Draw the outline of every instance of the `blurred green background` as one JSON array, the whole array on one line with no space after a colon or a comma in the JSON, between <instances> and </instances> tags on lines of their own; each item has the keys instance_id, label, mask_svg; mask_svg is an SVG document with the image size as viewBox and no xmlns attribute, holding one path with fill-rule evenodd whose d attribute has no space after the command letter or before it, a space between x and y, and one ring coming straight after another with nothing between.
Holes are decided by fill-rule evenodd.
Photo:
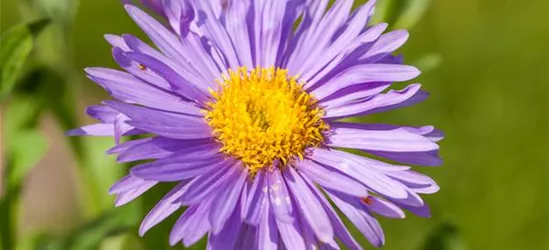
<instances>
[{"instance_id":1,"label":"blurred green background","mask_svg":"<svg viewBox=\"0 0 549 250\"><path fill-rule=\"evenodd\" d=\"M364 121L417 125L432 124L446 132L446 139L440 143L445 164L438 168L419 168L423 172L435 178L442 188L439 193L425 197L434 212L430 220L409 215L404 221L380 219L386 233L386 250L427 249L431 250L500 249L548 249L549 240L548 177L548 155L549 21L549 0L516 1L496 0L378 0L378 12L374 21L388 21L396 28L410 28L410 41L400 50L405 56L406 62L418 66L424 72L418 80L432 95L427 101L413 107L364 118ZM22 22L49 16L54 20L35 38L35 47L24 67L26 75L11 97L2 101L2 165L4 169L0 183L3 199L0 221L1 235L18 241L1 244L5 249L9 245L24 249L164 249L174 217L152 230L142 240L137 237L137 227L141 218L166 191L168 187L157 188L125 207L113 209L113 197L107 195L108 186L125 172L126 166L114 165L114 158L102 153L114 142L97 138L66 139L61 131L91 121L83 116L84 107L105 98L105 92L84 78L82 68L90 66L116 66L111 58L110 47L102 38L105 33L131 33L144 37L116 0L0 0L1 33ZM5 169L21 165L25 170L16 174ZM372 248L363 240L365 248Z\"/></svg>"}]
</instances>

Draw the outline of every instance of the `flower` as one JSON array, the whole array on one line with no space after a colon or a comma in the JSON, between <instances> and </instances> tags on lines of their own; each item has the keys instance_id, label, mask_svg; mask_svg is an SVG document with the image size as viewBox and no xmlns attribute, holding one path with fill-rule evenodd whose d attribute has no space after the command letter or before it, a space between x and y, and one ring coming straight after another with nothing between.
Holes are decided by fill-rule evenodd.
<instances>
[{"instance_id":1,"label":"flower","mask_svg":"<svg viewBox=\"0 0 549 250\"><path fill-rule=\"evenodd\" d=\"M336 212L336 206L374 246L384 245L384 234L375 216L401 219L405 217L404 209L422 217L430 217L429 208L418 195L436 193L439 188L431 178L414 171L408 165L440 166L437 141L442 140L442 133L431 126L414 127L346 122L342 119L372 114L414 104L428 97L418 84L411 84L401 90L388 90L392 83L411 80L420 74L416 68L402 64L402 57L391 54L407 40L408 33L402 29L383 34L388 24L365 27L373 12L374 0L351 12L353 0L339 0L328 8L328 0L230 1L169 0L163 2L166 24L156 20L135 6L125 5L127 12L149 37L158 50L131 35L107 35L106 39L113 47L113 57L124 71L102 68L86 68L88 77L106 89L114 99L88 108L86 113L102 122L70 131L69 135L113 136L117 144L109 153L118 155L118 163L149 160L132 168L129 174L112 186L110 192L117 195L116 206L126 204L159 183L176 181L177 185L149 212L139 228L141 235L181 208L188 207L171 230L170 243L190 246L207 234L209 249L276 249L283 246L287 249L338 248L336 239L351 249L362 248L351 235ZM122 135L141 135L139 139L120 142ZM343 149L354 149L372 157L349 153Z\"/></svg>"}]
</instances>

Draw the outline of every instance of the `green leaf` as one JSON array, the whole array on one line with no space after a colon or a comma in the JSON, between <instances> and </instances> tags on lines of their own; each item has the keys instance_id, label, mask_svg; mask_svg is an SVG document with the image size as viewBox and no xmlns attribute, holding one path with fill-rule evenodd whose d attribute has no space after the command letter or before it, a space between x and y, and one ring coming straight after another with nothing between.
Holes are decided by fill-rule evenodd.
<instances>
[{"instance_id":1,"label":"green leaf","mask_svg":"<svg viewBox=\"0 0 549 250\"><path fill-rule=\"evenodd\" d=\"M423 246L418 249L423 250L468 250L468 248L462 239L458 229L454 224L448 222L444 222L435 228L427 238L427 239Z\"/></svg>"},{"instance_id":2,"label":"green leaf","mask_svg":"<svg viewBox=\"0 0 549 250\"><path fill-rule=\"evenodd\" d=\"M48 144L43 135L37 130L25 130L15 135L16 140L12 140L8 146L11 153L9 156L11 159L11 163L8 172L8 189L12 189L21 185L22 182L31 169L36 166L38 162L45 154L47 152Z\"/></svg>"},{"instance_id":3,"label":"green leaf","mask_svg":"<svg viewBox=\"0 0 549 250\"><path fill-rule=\"evenodd\" d=\"M25 62L32 50L33 46L33 39L50 21L46 19L42 19L32 23L15 27L10 30L5 34L4 34L0 40L1 47L0 56L0 101L4 99L11 91L14 87L17 80L23 68Z\"/></svg>"}]
</instances>

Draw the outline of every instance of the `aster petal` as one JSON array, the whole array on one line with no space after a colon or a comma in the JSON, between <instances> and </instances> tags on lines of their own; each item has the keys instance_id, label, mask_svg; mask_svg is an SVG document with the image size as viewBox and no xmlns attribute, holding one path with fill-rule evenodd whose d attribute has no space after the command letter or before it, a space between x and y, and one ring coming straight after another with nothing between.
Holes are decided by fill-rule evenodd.
<instances>
[{"instance_id":1,"label":"aster petal","mask_svg":"<svg viewBox=\"0 0 549 250\"><path fill-rule=\"evenodd\" d=\"M175 187L165 196L160 200L157 204L147 215L143 220L140 226L139 231L140 236L142 236L150 229L165 219L176 211L181 207L181 204L176 201L179 196L187 190L187 181L181 182Z\"/></svg>"},{"instance_id":2,"label":"aster petal","mask_svg":"<svg viewBox=\"0 0 549 250\"><path fill-rule=\"evenodd\" d=\"M236 45L235 47L241 66L249 68L253 68L254 66L252 58L252 51L250 43L250 38L251 34L248 28L247 15L250 8L251 1L232 1L226 9L226 11L222 12L223 17L224 25L232 41L232 43Z\"/></svg>"},{"instance_id":3,"label":"aster petal","mask_svg":"<svg viewBox=\"0 0 549 250\"><path fill-rule=\"evenodd\" d=\"M373 246L378 247L383 246L385 240L383 231L378 221L365 209L358 209L364 206L360 200L351 198L344 195L336 191L326 190L327 194L335 204L358 229L368 240Z\"/></svg>"},{"instance_id":4,"label":"aster petal","mask_svg":"<svg viewBox=\"0 0 549 250\"><path fill-rule=\"evenodd\" d=\"M164 79L167 80L170 85L170 90L180 95L185 97L190 100L196 101L200 103L205 101L207 96L203 89L198 88L194 85L190 83L191 81L177 72L172 68L166 64L159 60L155 58L141 53L133 52L125 52L126 55L130 60L135 61L156 73Z\"/></svg>"},{"instance_id":5,"label":"aster petal","mask_svg":"<svg viewBox=\"0 0 549 250\"><path fill-rule=\"evenodd\" d=\"M261 249L270 250L277 250L278 246L278 232L277 225L275 219L275 215L270 212L269 206L263 206L261 222L258 229L258 245L261 246Z\"/></svg>"},{"instance_id":6,"label":"aster petal","mask_svg":"<svg viewBox=\"0 0 549 250\"><path fill-rule=\"evenodd\" d=\"M150 183L156 183L154 184L158 183L154 181L147 181L132 175L126 175L114 184L113 184L109 190L109 194L118 194L132 190L144 185L146 185Z\"/></svg>"},{"instance_id":7,"label":"aster petal","mask_svg":"<svg viewBox=\"0 0 549 250\"><path fill-rule=\"evenodd\" d=\"M303 76L304 79L309 79L326 66L338 54L348 49L356 43L357 36L361 33L370 18L374 6L375 0L371 0L356 10L346 24L341 27L333 37L323 36L321 37L329 38L331 43L326 47L328 48L322 50L322 54L316 57L318 60L311 60L312 65ZM347 1L352 3L354 1Z\"/></svg>"},{"instance_id":8,"label":"aster petal","mask_svg":"<svg viewBox=\"0 0 549 250\"><path fill-rule=\"evenodd\" d=\"M166 90L171 91L171 86L167 81L152 70L148 70L142 65L135 61L130 59L127 55L125 51L115 46L112 50L112 54L114 59L119 66L135 77L153 86Z\"/></svg>"},{"instance_id":9,"label":"aster petal","mask_svg":"<svg viewBox=\"0 0 549 250\"><path fill-rule=\"evenodd\" d=\"M97 124L93 124L74 129L71 130L66 132L66 135L71 136L114 136L114 125L112 124L99 123Z\"/></svg>"},{"instance_id":10,"label":"aster petal","mask_svg":"<svg viewBox=\"0 0 549 250\"><path fill-rule=\"evenodd\" d=\"M359 181L375 192L391 197L399 199L406 198L407 194L406 187L397 181L386 176L381 172L350 157L345 157L351 154L340 151L334 151L317 148L313 152L309 158L317 162L333 168L336 170L340 171Z\"/></svg>"},{"instance_id":11,"label":"aster petal","mask_svg":"<svg viewBox=\"0 0 549 250\"><path fill-rule=\"evenodd\" d=\"M234 47L228 34L225 28L220 23L216 14L215 8L212 7L212 4L207 1L195 1L195 5L198 11L201 15L198 17L202 25L200 26L202 30L207 37L211 39L212 44L221 52L228 65L226 66L236 68L240 66L240 63L236 54Z\"/></svg>"},{"instance_id":12,"label":"aster petal","mask_svg":"<svg viewBox=\"0 0 549 250\"><path fill-rule=\"evenodd\" d=\"M214 148L213 142L209 139L189 140L181 140L173 139L162 137L156 137L154 138L148 138L147 141L129 147L119 154L117 161L120 163L130 162L135 161L149 159L158 159L166 157L178 151L183 150L197 146L202 145L209 145Z\"/></svg>"},{"instance_id":13,"label":"aster petal","mask_svg":"<svg viewBox=\"0 0 549 250\"><path fill-rule=\"evenodd\" d=\"M300 176L289 166L284 172L284 176L287 181L288 186L295 199L303 217L311 227L312 230L318 239L323 242L328 242L334 238L333 229L329 220L322 206Z\"/></svg>"},{"instance_id":14,"label":"aster petal","mask_svg":"<svg viewBox=\"0 0 549 250\"><path fill-rule=\"evenodd\" d=\"M132 168L131 173L136 176L146 180L163 181L163 182L178 181L195 177L204 174L209 173L217 167L223 166L227 163L223 161L223 156L219 155L216 156L218 149L209 145L198 145L200 146L191 147L186 149L182 152L175 153L165 158L149 163L142 164Z\"/></svg>"},{"instance_id":15,"label":"aster petal","mask_svg":"<svg viewBox=\"0 0 549 250\"><path fill-rule=\"evenodd\" d=\"M359 59L370 63L378 61L389 55L399 48L405 43L409 36L409 33L405 30L396 30L383 35L379 37L379 38L365 54Z\"/></svg>"},{"instance_id":16,"label":"aster petal","mask_svg":"<svg viewBox=\"0 0 549 250\"><path fill-rule=\"evenodd\" d=\"M442 164L442 159L438 155L438 150L423 152L388 152L368 150L367 152L371 153L378 156L401 163L408 164L424 166L438 166Z\"/></svg>"},{"instance_id":17,"label":"aster petal","mask_svg":"<svg viewBox=\"0 0 549 250\"><path fill-rule=\"evenodd\" d=\"M116 145L110 149L105 153L109 154L119 154L125 151L134 146L140 145L141 144L146 143L152 139L153 138L142 138L144 139L139 139L127 141L120 144Z\"/></svg>"},{"instance_id":18,"label":"aster petal","mask_svg":"<svg viewBox=\"0 0 549 250\"><path fill-rule=\"evenodd\" d=\"M295 220L291 223L283 222L277 219L276 223L280 237L287 249L298 250L304 250L306 249L304 240L299 225L298 220Z\"/></svg>"},{"instance_id":19,"label":"aster petal","mask_svg":"<svg viewBox=\"0 0 549 250\"><path fill-rule=\"evenodd\" d=\"M221 190L218 195L214 200L212 206L209 216L210 221L212 226L212 233L217 235L221 231L226 224L226 222L231 214L236 213L242 214L241 212L235 210L235 207L240 198L244 183L248 175L248 171L244 168L240 162L239 162L233 167L239 170L221 188ZM242 215L238 215L239 217Z\"/></svg>"},{"instance_id":20,"label":"aster petal","mask_svg":"<svg viewBox=\"0 0 549 250\"><path fill-rule=\"evenodd\" d=\"M290 195L280 171L274 171L270 173L267 173L267 176L269 195L272 212L276 217L278 221L279 220L289 223L293 222L292 212L293 214L293 204L292 206Z\"/></svg>"},{"instance_id":21,"label":"aster petal","mask_svg":"<svg viewBox=\"0 0 549 250\"><path fill-rule=\"evenodd\" d=\"M309 52L307 53L307 57L302 60L295 60L298 58L290 58L289 65L289 69L296 68L295 72L290 72L297 74L305 73L310 64L319 58L321 58L319 54L326 48L329 42L331 42L332 37L348 18L353 2L352 0L342 0L334 3L324 16L315 29L311 29L313 33L306 37L304 41L306 43L311 47ZM310 44L315 44L315 46L310 46ZM297 67L293 66L297 63Z\"/></svg>"},{"instance_id":22,"label":"aster petal","mask_svg":"<svg viewBox=\"0 0 549 250\"><path fill-rule=\"evenodd\" d=\"M190 25L195 16L194 10L190 4L187 0L163 0L164 11L171 26L174 31L181 37L185 37L190 30Z\"/></svg>"},{"instance_id":23,"label":"aster petal","mask_svg":"<svg viewBox=\"0 0 549 250\"><path fill-rule=\"evenodd\" d=\"M211 172L198 177L194 179L189 183L187 191L181 195L178 199L181 203L185 205L189 205L201 202L204 199L211 196L215 196L218 194L215 191L224 186L224 184L228 181L236 174L240 173L241 169L237 167L234 167L235 163L234 160L223 161L223 164L213 169L218 169L217 171Z\"/></svg>"},{"instance_id":24,"label":"aster petal","mask_svg":"<svg viewBox=\"0 0 549 250\"><path fill-rule=\"evenodd\" d=\"M419 90L421 84L412 84L402 90L398 91L392 90L384 94L379 94L363 101L353 103L336 107L327 107L325 116L323 117L330 120L334 120L349 117L360 116L384 111L402 107L409 106L422 101L427 97L427 93Z\"/></svg>"},{"instance_id":25,"label":"aster petal","mask_svg":"<svg viewBox=\"0 0 549 250\"><path fill-rule=\"evenodd\" d=\"M390 83L373 83L365 83L354 85L348 87L342 88L334 93L321 100L319 100L319 104L324 107L335 107L347 105L362 100L380 93L390 87Z\"/></svg>"},{"instance_id":26,"label":"aster petal","mask_svg":"<svg viewBox=\"0 0 549 250\"><path fill-rule=\"evenodd\" d=\"M360 197L364 197L368 195L368 189L363 185L357 181L342 173L338 171L332 171L320 165L313 161L306 159L296 163L296 167L300 170L300 172L310 178L316 183L321 186L332 189L354 196Z\"/></svg>"},{"instance_id":27,"label":"aster petal","mask_svg":"<svg viewBox=\"0 0 549 250\"><path fill-rule=\"evenodd\" d=\"M188 61L184 60L185 61L176 62L164 55L159 52L133 35L123 35L123 38L129 47L128 51L132 51L140 53L154 58L164 63L168 66L181 74L185 76L186 80L195 87L206 93L207 91L207 87L211 85L207 84L211 79L206 78L200 74L194 66ZM144 71L140 69L140 74ZM131 72L136 73L136 70Z\"/></svg>"},{"instance_id":28,"label":"aster petal","mask_svg":"<svg viewBox=\"0 0 549 250\"><path fill-rule=\"evenodd\" d=\"M243 225L240 210L241 205L239 201L237 205L238 208L233 210L233 211L227 222L227 226L223 227L221 231L217 234L210 232L207 248L205 248L210 250L221 249L234 249L236 241L237 242L241 226Z\"/></svg>"},{"instance_id":29,"label":"aster petal","mask_svg":"<svg viewBox=\"0 0 549 250\"><path fill-rule=\"evenodd\" d=\"M437 185L435 181L431 178L427 176L414 171L409 170L407 171L403 171L387 172L387 175L404 183L408 186L413 187L422 187L435 186Z\"/></svg>"},{"instance_id":30,"label":"aster petal","mask_svg":"<svg viewBox=\"0 0 549 250\"><path fill-rule=\"evenodd\" d=\"M170 234L170 245L174 245L183 240L186 247L192 245L202 238L210 229L210 224L207 216L209 212L209 207L211 204L211 200L206 200L199 204L189 206L176 222Z\"/></svg>"},{"instance_id":31,"label":"aster petal","mask_svg":"<svg viewBox=\"0 0 549 250\"><path fill-rule=\"evenodd\" d=\"M204 120L196 117L164 112L114 101L105 101L104 103L114 109L130 117L132 121L127 123L142 130L170 138L179 139L199 139L213 137L210 128L206 125Z\"/></svg>"},{"instance_id":32,"label":"aster petal","mask_svg":"<svg viewBox=\"0 0 549 250\"><path fill-rule=\"evenodd\" d=\"M125 5L126 10L130 16L141 28L148 36L153 42L163 53L181 64L185 64L184 58L186 58L183 53L186 51L177 37L164 26L157 21L149 15L143 11L136 7L131 5Z\"/></svg>"},{"instance_id":33,"label":"aster petal","mask_svg":"<svg viewBox=\"0 0 549 250\"><path fill-rule=\"evenodd\" d=\"M380 23L367 29L355 39L353 43L347 46L343 51L338 54L330 61L310 79L303 79L307 82L307 86L311 86L315 85L319 82L330 78L353 65L360 64L357 60L362 55L371 47L373 41L376 41L378 38L389 25L385 23ZM396 63L380 60L379 63L394 64Z\"/></svg>"},{"instance_id":34,"label":"aster petal","mask_svg":"<svg viewBox=\"0 0 549 250\"><path fill-rule=\"evenodd\" d=\"M104 123L114 123L116 116L120 113L107 106L103 105L97 105L95 106L89 106L86 110L86 114L95 119L99 120Z\"/></svg>"},{"instance_id":35,"label":"aster petal","mask_svg":"<svg viewBox=\"0 0 549 250\"><path fill-rule=\"evenodd\" d=\"M91 79L99 84L103 87L114 97L119 100L130 103L136 103L153 108L192 115L197 116L203 116L199 108L190 104L179 97L168 93L162 90L152 86L138 79L127 73L115 70L103 68L87 68L86 71Z\"/></svg>"},{"instance_id":36,"label":"aster petal","mask_svg":"<svg viewBox=\"0 0 549 250\"><path fill-rule=\"evenodd\" d=\"M263 210L263 206L268 206L268 198L267 194L268 190L268 182L263 171L259 171L256 175L250 188L248 192L247 200L244 212L246 222L256 226L260 223L261 213Z\"/></svg>"},{"instance_id":37,"label":"aster petal","mask_svg":"<svg viewBox=\"0 0 549 250\"><path fill-rule=\"evenodd\" d=\"M372 82L400 82L410 80L418 76L420 72L418 69L412 66L395 64L363 64L348 68L326 82L318 85L318 87L310 90L313 95L320 100L336 92L342 88L358 84Z\"/></svg>"},{"instance_id":38,"label":"aster petal","mask_svg":"<svg viewBox=\"0 0 549 250\"><path fill-rule=\"evenodd\" d=\"M105 34L104 37L110 45L114 47L118 47L125 51L128 51L129 49L129 48L124 40L121 36L109 34Z\"/></svg>"},{"instance_id":39,"label":"aster petal","mask_svg":"<svg viewBox=\"0 0 549 250\"><path fill-rule=\"evenodd\" d=\"M130 202L157 184L156 182L146 182L141 185L140 186L133 189L122 192L118 194L115 200L115 206L118 207L126 204Z\"/></svg>"},{"instance_id":40,"label":"aster petal","mask_svg":"<svg viewBox=\"0 0 549 250\"><path fill-rule=\"evenodd\" d=\"M134 129L135 128L125 123L130 120L128 117L122 114L118 114L116 117L114 124L114 137L116 144L119 144L122 136L127 133Z\"/></svg>"},{"instance_id":41,"label":"aster petal","mask_svg":"<svg viewBox=\"0 0 549 250\"><path fill-rule=\"evenodd\" d=\"M408 132L406 129L402 128L387 130L367 129L366 127L350 126L345 126L348 124L336 123L331 125L333 133L327 145L333 147L352 148L377 151L402 152L424 152L438 149L438 145L427 138L417 134Z\"/></svg>"},{"instance_id":42,"label":"aster petal","mask_svg":"<svg viewBox=\"0 0 549 250\"><path fill-rule=\"evenodd\" d=\"M359 243L355 241L355 240L341 220L338 215L329 202L325 197L318 189L314 188L314 184L309 180L308 180L306 176L303 176L304 179L308 184L311 189L315 194L317 198L321 203L332 223L334 230L335 236L344 244L352 249L362 249Z\"/></svg>"},{"instance_id":43,"label":"aster petal","mask_svg":"<svg viewBox=\"0 0 549 250\"><path fill-rule=\"evenodd\" d=\"M368 202L364 204L367 208L367 209L373 212L388 218L403 219L405 218L405 213L397 206L391 202L373 196L369 196L368 198L367 196Z\"/></svg>"},{"instance_id":44,"label":"aster petal","mask_svg":"<svg viewBox=\"0 0 549 250\"><path fill-rule=\"evenodd\" d=\"M431 216L431 214L430 207L426 204L422 206L415 207L413 206L409 206L404 204L400 204L398 205L405 209L418 216L426 218L430 218Z\"/></svg>"},{"instance_id":45,"label":"aster petal","mask_svg":"<svg viewBox=\"0 0 549 250\"><path fill-rule=\"evenodd\" d=\"M140 0L141 3L148 8L154 11L158 14L160 15L164 15L163 9L162 0Z\"/></svg>"}]
</instances>

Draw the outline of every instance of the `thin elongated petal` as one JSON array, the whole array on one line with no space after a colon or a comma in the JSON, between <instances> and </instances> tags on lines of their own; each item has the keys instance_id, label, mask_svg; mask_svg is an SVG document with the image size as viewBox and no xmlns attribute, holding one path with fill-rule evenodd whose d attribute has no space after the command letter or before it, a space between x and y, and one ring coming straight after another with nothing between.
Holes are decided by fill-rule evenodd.
<instances>
[{"instance_id":1,"label":"thin elongated petal","mask_svg":"<svg viewBox=\"0 0 549 250\"><path fill-rule=\"evenodd\" d=\"M290 223L293 221L293 215L292 217L293 209L293 204L292 206L290 195L285 183L284 179L279 171L275 171L267 174L267 177L270 202L273 214L276 216L277 220L279 220Z\"/></svg>"},{"instance_id":2,"label":"thin elongated petal","mask_svg":"<svg viewBox=\"0 0 549 250\"><path fill-rule=\"evenodd\" d=\"M124 162L129 162L148 159L158 159L166 157L178 151L184 150L189 148L193 148L197 146L204 145L208 145L215 149L216 145L213 141L208 139L204 140L203 139L195 140L181 140L173 139L162 137L156 137L154 138L149 138L145 141L136 145L132 145L121 152L117 158L117 161L121 163Z\"/></svg>"},{"instance_id":3,"label":"thin elongated petal","mask_svg":"<svg viewBox=\"0 0 549 250\"><path fill-rule=\"evenodd\" d=\"M187 189L186 182L181 182L175 187L165 196L157 204L147 215L143 220L140 226L139 230L139 234L142 236L150 229L159 223L179 209L181 206L181 204L174 201Z\"/></svg>"},{"instance_id":4,"label":"thin elongated petal","mask_svg":"<svg viewBox=\"0 0 549 250\"><path fill-rule=\"evenodd\" d=\"M419 90L420 86L419 84L413 84L400 91L392 90L384 94L380 94L366 100L346 105L335 107L331 107L327 108L325 118L329 118L331 120L354 116L360 116L384 111L411 105L425 100L428 94Z\"/></svg>"},{"instance_id":5,"label":"thin elongated petal","mask_svg":"<svg viewBox=\"0 0 549 250\"><path fill-rule=\"evenodd\" d=\"M401 128L390 130L370 130L353 128L339 127L332 128L333 134L330 138L329 146L338 147L378 151L401 152L423 152L436 150L438 149L438 145L427 138L417 134L411 133Z\"/></svg>"},{"instance_id":6,"label":"thin elongated petal","mask_svg":"<svg viewBox=\"0 0 549 250\"><path fill-rule=\"evenodd\" d=\"M239 232L241 227L242 227L241 218L240 208L241 204L239 202L237 205L237 209L234 209L232 213L227 222L227 226L223 227L223 230L218 233L219 234L214 234L210 233L208 243L207 249L233 249L238 239Z\"/></svg>"},{"instance_id":7,"label":"thin elongated petal","mask_svg":"<svg viewBox=\"0 0 549 250\"><path fill-rule=\"evenodd\" d=\"M275 220L275 216L270 211L269 206L264 206L262 214L261 222L258 229L258 245L261 246L261 249L270 250L277 250L279 238L277 226Z\"/></svg>"},{"instance_id":8,"label":"thin elongated petal","mask_svg":"<svg viewBox=\"0 0 549 250\"><path fill-rule=\"evenodd\" d=\"M355 196L360 197L364 197L368 195L368 189L363 185L359 182L352 178L340 172L331 170L326 168L319 164L318 164L310 160L306 159L295 164L303 174L305 174L320 186L332 189Z\"/></svg>"},{"instance_id":9,"label":"thin elongated petal","mask_svg":"<svg viewBox=\"0 0 549 250\"><path fill-rule=\"evenodd\" d=\"M147 180L164 181L162 182L177 181L192 178L200 175L209 173L217 167L224 164L222 155L215 156L218 152L218 150L207 145L206 147L201 146L189 149L184 152L176 153L169 157L164 158L155 162L142 164L131 169L131 173L136 176Z\"/></svg>"},{"instance_id":10,"label":"thin elongated petal","mask_svg":"<svg viewBox=\"0 0 549 250\"><path fill-rule=\"evenodd\" d=\"M331 199L336 205L359 230L368 240L370 243L376 247L379 247L383 245L385 241L384 234L378 221L365 209L358 209L363 207L361 201L354 199L349 198L342 194L327 190L328 195Z\"/></svg>"},{"instance_id":11,"label":"thin elongated petal","mask_svg":"<svg viewBox=\"0 0 549 250\"><path fill-rule=\"evenodd\" d=\"M418 76L420 73L418 69L412 66L393 64L365 64L363 65L358 65L350 68L342 72L319 87L311 91L315 96L317 98L321 100L342 88L358 84L372 82L398 82L410 80Z\"/></svg>"},{"instance_id":12,"label":"thin elongated petal","mask_svg":"<svg viewBox=\"0 0 549 250\"><path fill-rule=\"evenodd\" d=\"M222 188L223 191L219 192L218 197L214 200L209 216L212 227L212 233L216 234L220 233L223 227L231 214L236 213L242 214L234 209L239 200L244 183L249 172L239 163L233 168L238 168L240 171L240 173L236 172L232 180L227 181L225 185Z\"/></svg>"},{"instance_id":13,"label":"thin elongated petal","mask_svg":"<svg viewBox=\"0 0 549 250\"><path fill-rule=\"evenodd\" d=\"M94 124L80 127L66 132L66 135L73 136L114 136L114 124L99 123L98 124Z\"/></svg>"},{"instance_id":14,"label":"thin elongated petal","mask_svg":"<svg viewBox=\"0 0 549 250\"><path fill-rule=\"evenodd\" d=\"M332 240L334 235L333 233L333 229L324 209L317 199L315 198L313 194L299 175L291 167L284 170L284 175L287 181L288 186L292 193L301 211L301 214L309 225L310 225L312 230L318 239L323 242L328 242Z\"/></svg>"},{"instance_id":15,"label":"thin elongated petal","mask_svg":"<svg viewBox=\"0 0 549 250\"><path fill-rule=\"evenodd\" d=\"M322 149L315 149L313 153L309 158L313 160L338 170L361 182L372 190L376 192L390 197L402 199L407 197L406 187L398 182L386 176L380 172L351 158L345 158L340 156L344 153L342 152L333 153L335 152Z\"/></svg>"},{"instance_id":16,"label":"thin elongated petal","mask_svg":"<svg viewBox=\"0 0 549 250\"><path fill-rule=\"evenodd\" d=\"M164 136L169 138L180 139L195 139L208 138L212 137L211 131L203 119L184 115L164 112L113 101L104 101L105 104L131 118L131 121L126 123L142 130Z\"/></svg>"},{"instance_id":17,"label":"thin elongated petal","mask_svg":"<svg viewBox=\"0 0 549 250\"><path fill-rule=\"evenodd\" d=\"M260 222L260 216L264 208L262 207L268 205L268 198L267 194L268 190L268 182L263 171L260 171L256 176L248 194L247 199L245 213L246 214L245 219L247 223L254 225L258 225Z\"/></svg>"}]
</instances>

